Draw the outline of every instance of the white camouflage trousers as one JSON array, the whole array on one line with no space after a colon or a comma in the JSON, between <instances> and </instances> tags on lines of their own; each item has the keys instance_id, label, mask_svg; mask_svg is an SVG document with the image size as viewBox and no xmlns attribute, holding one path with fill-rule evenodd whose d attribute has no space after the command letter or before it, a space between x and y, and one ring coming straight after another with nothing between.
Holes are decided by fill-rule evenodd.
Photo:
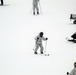
<instances>
[{"instance_id":1,"label":"white camouflage trousers","mask_svg":"<svg viewBox=\"0 0 76 75\"><path fill-rule=\"evenodd\" d=\"M36 43L35 51L36 53L38 49L40 46L40 52L43 52L43 45L42 44L38 44Z\"/></svg>"},{"instance_id":2,"label":"white camouflage trousers","mask_svg":"<svg viewBox=\"0 0 76 75\"><path fill-rule=\"evenodd\" d=\"M33 13L35 13L35 9L38 13L39 11L38 5L33 5Z\"/></svg>"}]
</instances>

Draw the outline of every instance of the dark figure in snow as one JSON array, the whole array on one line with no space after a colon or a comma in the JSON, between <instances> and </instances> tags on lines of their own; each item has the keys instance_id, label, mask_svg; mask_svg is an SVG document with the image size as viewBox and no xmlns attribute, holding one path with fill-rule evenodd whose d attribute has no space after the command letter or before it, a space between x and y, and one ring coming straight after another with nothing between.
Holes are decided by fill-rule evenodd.
<instances>
[{"instance_id":1,"label":"dark figure in snow","mask_svg":"<svg viewBox=\"0 0 76 75\"><path fill-rule=\"evenodd\" d=\"M0 5L3 5L3 0L1 0L1 4Z\"/></svg>"},{"instance_id":2,"label":"dark figure in snow","mask_svg":"<svg viewBox=\"0 0 76 75\"><path fill-rule=\"evenodd\" d=\"M44 38L43 34L44 35L43 31L42 33L41 31L35 38L35 44L36 42L35 46L36 46L34 50L34 54L37 54L37 51L40 46L40 53L43 54L43 49L42 40L46 41L47 39L48 41L48 38Z\"/></svg>"},{"instance_id":3,"label":"dark figure in snow","mask_svg":"<svg viewBox=\"0 0 76 75\"><path fill-rule=\"evenodd\" d=\"M66 39L71 42L76 43L76 31L71 37L73 38L71 39Z\"/></svg>"},{"instance_id":4,"label":"dark figure in snow","mask_svg":"<svg viewBox=\"0 0 76 75\"><path fill-rule=\"evenodd\" d=\"M70 73L68 72L67 71L67 75L76 75L76 62L74 62L74 68Z\"/></svg>"},{"instance_id":5,"label":"dark figure in snow","mask_svg":"<svg viewBox=\"0 0 76 75\"><path fill-rule=\"evenodd\" d=\"M76 40L76 32L71 36L73 39L74 40Z\"/></svg>"},{"instance_id":6,"label":"dark figure in snow","mask_svg":"<svg viewBox=\"0 0 76 75\"><path fill-rule=\"evenodd\" d=\"M73 21L74 19L73 24L76 24L76 14L71 14L70 16L70 20L73 19Z\"/></svg>"},{"instance_id":7,"label":"dark figure in snow","mask_svg":"<svg viewBox=\"0 0 76 75\"><path fill-rule=\"evenodd\" d=\"M33 13L35 16L35 9L37 12L37 14L39 14L39 10L38 6L39 0L33 0Z\"/></svg>"}]
</instances>

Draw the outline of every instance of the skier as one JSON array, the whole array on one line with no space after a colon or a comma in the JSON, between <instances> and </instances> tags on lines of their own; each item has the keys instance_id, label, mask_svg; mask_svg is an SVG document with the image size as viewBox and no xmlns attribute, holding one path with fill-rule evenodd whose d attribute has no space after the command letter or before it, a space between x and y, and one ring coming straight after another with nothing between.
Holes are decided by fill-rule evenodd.
<instances>
[{"instance_id":1,"label":"skier","mask_svg":"<svg viewBox=\"0 0 76 75\"><path fill-rule=\"evenodd\" d=\"M44 38L43 34L45 33L41 32L40 32L38 36L35 37L36 42L35 40L36 45L34 46L36 46L34 52L34 54L37 54L37 51L40 46L40 53L43 54L43 49L42 40L46 41L47 39L48 41L48 38Z\"/></svg>"},{"instance_id":2,"label":"skier","mask_svg":"<svg viewBox=\"0 0 76 75\"><path fill-rule=\"evenodd\" d=\"M0 5L3 5L3 0L1 0L1 4Z\"/></svg>"},{"instance_id":3,"label":"skier","mask_svg":"<svg viewBox=\"0 0 76 75\"><path fill-rule=\"evenodd\" d=\"M67 75L76 75L76 62L74 62L74 68L70 73L68 72L67 71Z\"/></svg>"},{"instance_id":4,"label":"skier","mask_svg":"<svg viewBox=\"0 0 76 75\"><path fill-rule=\"evenodd\" d=\"M37 12L37 14L39 14L39 10L38 5L39 0L33 0L33 13L35 16L35 8Z\"/></svg>"}]
</instances>

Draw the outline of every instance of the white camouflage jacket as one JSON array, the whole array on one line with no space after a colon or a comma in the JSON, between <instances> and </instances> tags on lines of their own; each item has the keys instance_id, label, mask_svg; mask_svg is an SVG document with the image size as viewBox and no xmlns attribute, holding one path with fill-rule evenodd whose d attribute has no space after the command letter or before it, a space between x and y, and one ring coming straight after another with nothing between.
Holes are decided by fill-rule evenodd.
<instances>
[{"instance_id":1,"label":"white camouflage jacket","mask_svg":"<svg viewBox=\"0 0 76 75\"><path fill-rule=\"evenodd\" d=\"M46 38L44 37L40 37L39 35L35 37L36 42L35 40L36 44L42 44L42 40L46 41Z\"/></svg>"},{"instance_id":2,"label":"white camouflage jacket","mask_svg":"<svg viewBox=\"0 0 76 75\"><path fill-rule=\"evenodd\" d=\"M37 5L39 0L33 0L33 5Z\"/></svg>"}]
</instances>

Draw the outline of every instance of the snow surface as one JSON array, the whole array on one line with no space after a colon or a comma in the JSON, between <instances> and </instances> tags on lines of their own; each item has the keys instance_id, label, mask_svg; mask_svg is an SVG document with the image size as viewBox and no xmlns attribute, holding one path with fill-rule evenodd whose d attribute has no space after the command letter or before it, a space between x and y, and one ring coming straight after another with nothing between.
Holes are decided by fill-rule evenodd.
<instances>
[{"instance_id":1,"label":"snow surface","mask_svg":"<svg viewBox=\"0 0 76 75\"><path fill-rule=\"evenodd\" d=\"M72 24L72 21L69 20L70 14L76 13L76 0L40 0L41 10L40 9L41 14L39 15L33 16L31 11L32 7L32 0L4 0L4 6L0 6L0 75L66 75L67 70L68 71L70 72L73 68L73 64L76 60L76 45L75 43L71 43L65 40L66 37L72 38L70 37L76 30L76 25ZM34 55L33 53L33 49L35 42L34 37L43 30L45 38L46 37L48 37L47 45L46 49L47 53L50 53L50 56L38 55ZM43 42L44 47L45 46L45 42ZM38 52L39 54L39 51Z\"/></svg>"}]
</instances>

